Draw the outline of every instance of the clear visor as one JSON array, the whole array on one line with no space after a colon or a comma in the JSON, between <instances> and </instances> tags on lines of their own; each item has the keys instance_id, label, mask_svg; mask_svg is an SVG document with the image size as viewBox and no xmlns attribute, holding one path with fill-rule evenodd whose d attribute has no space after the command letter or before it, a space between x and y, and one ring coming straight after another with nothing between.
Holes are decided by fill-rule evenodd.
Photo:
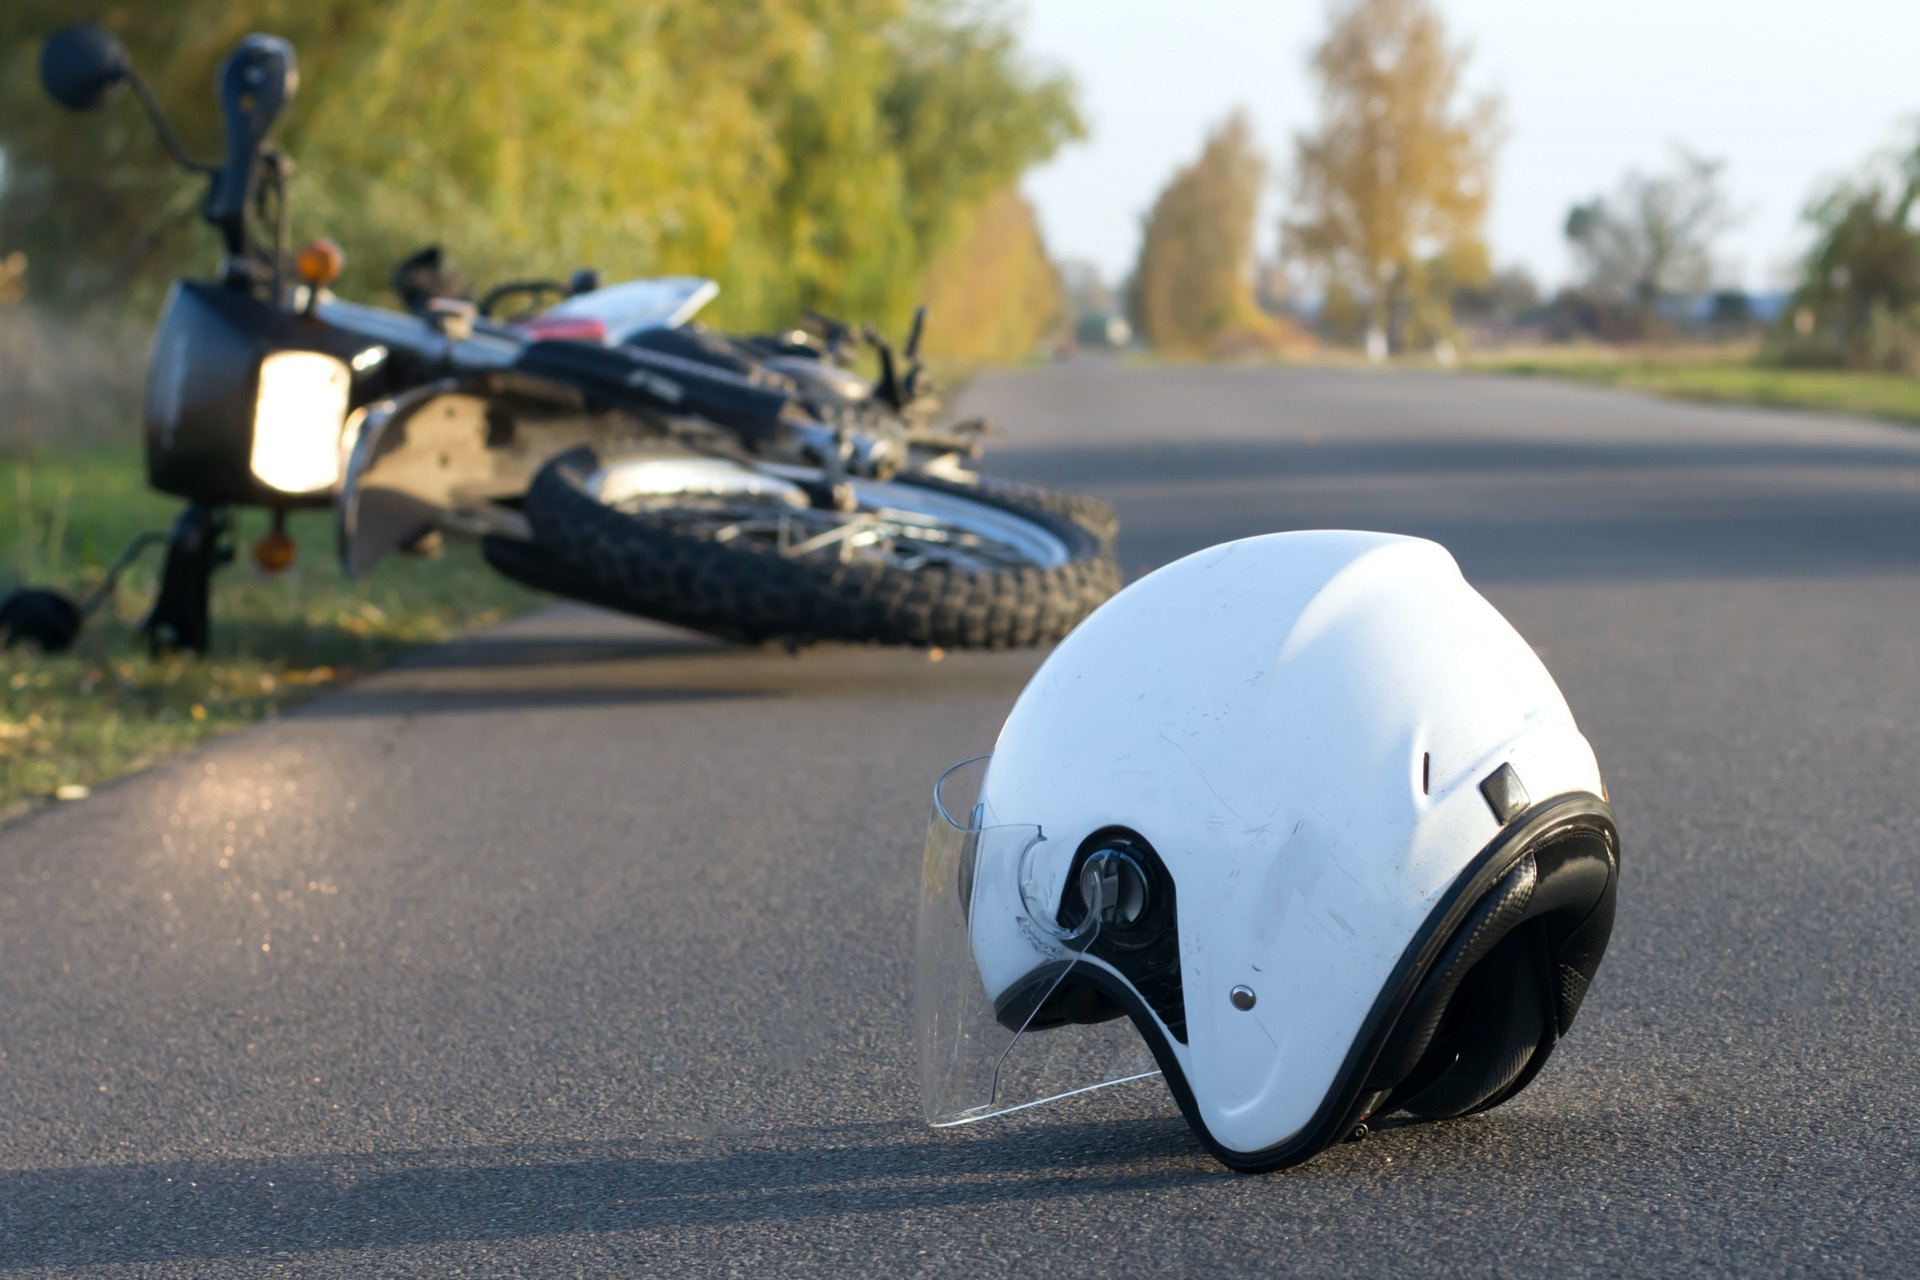
<instances>
[{"instance_id":1,"label":"clear visor","mask_svg":"<svg viewBox=\"0 0 1920 1280\"><path fill-rule=\"evenodd\" d=\"M1097 997L1088 979L1106 967L1089 952L1097 938L1101 917L1090 910L1078 928L1065 928L1058 917L1075 850L1051 845L1038 825L999 824L977 799L990 757L978 757L947 770L936 787L926 841L916 946L916 1005L923 1108L935 1127L961 1124L1159 1073L1146 1045L1125 1015L1091 1023L1074 1020L1117 1012L1117 1006Z\"/></svg>"}]
</instances>

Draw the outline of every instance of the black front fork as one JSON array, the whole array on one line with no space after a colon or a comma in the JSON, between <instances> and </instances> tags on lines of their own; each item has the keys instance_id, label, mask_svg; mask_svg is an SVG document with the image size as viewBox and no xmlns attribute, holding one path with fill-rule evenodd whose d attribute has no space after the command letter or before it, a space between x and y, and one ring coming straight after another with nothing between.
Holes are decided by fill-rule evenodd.
<instances>
[{"instance_id":1,"label":"black front fork","mask_svg":"<svg viewBox=\"0 0 1920 1280\"><path fill-rule=\"evenodd\" d=\"M152 609L140 628L154 654L182 650L205 654L210 640L209 599L213 572L233 559L228 508L190 502L172 526L159 591Z\"/></svg>"}]
</instances>

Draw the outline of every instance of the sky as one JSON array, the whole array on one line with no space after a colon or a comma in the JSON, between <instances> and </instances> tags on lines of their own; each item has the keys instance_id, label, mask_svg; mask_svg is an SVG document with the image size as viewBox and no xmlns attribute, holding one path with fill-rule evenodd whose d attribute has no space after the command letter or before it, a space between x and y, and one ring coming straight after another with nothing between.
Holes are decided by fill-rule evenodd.
<instances>
[{"instance_id":1,"label":"sky","mask_svg":"<svg viewBox=\"0 0 1920 1280\"><path fill-rule=\"evenodd\" d=\"M1739 220L1719 244L1719 284L1763 290L1785 284L1808 237L1799 216L1818 189L1920 128L1920 0L1435 0L1452 38L1472 50L1466 83L1504 99L1506 132L1499 154L1488 232L1496 265L1523 265L1550 288L1574 273L1560 230L1572 203L1611 191L1628 170L1666 168L1677 144L1725 163L1725 185ZM1261 228L1262 251L1274 247L1293 135L1314 125L1317 103L1306 60L1327 26L1325 0L1025 0L1024 43L1038 64L1067 71L1077 82L1091 137L1066 149L1024 181L1055 256L1092 261L1111 282L1131 269L1143 216L1174 169L1197 156L1209 127L1244 107L1275 170Z\"/></svg>"}]
</instances>

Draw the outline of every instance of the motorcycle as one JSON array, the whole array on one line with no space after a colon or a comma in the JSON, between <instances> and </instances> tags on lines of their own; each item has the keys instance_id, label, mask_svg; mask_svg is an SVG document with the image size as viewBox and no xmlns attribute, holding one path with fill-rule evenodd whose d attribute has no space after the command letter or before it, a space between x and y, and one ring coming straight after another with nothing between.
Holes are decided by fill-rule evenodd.
<instances>
[{"instance_id":1,"label":"motorcycle","mask_svg":"<svg viewBox=\"0 0 1920 1280\"><path fill-rule=\"evenodd\" d=\"M143 415L149 484L187 501L170 534L159 594L141 629L154 649L207 650L211 575L232 558L230 509L253 505L274 514L254 559L269 571L292 559L283 517L298 507L334 506L341 566L357 577L391 553L424 550L446 534L476 538L487 563L510 578L544 591L745 642L841 640L958 648L1031 646L1056 640L1119 587L1112 514L1101 504L973 471L979 430L937 428L918 350L923 312L901 356L879 335L813 317L813 329L734 339L688 323L719 289L704 278L672 277L604 285L592 273L499 285L476 303L441 288L439 250L414 255L394 274L404 313L344 300L328 290L343 266L340 251L325 240L291 252L287 192L290 164L268 139L297 82L293 47L273 36L246 36L216 75L227 149L218 165L193 161L115 37L85 24L57 32L42 50L43 87L63 107L94 110L131 86L175 162L209 179L202 213L227 250L218 279L175 283L157 329ZM128 563L158 534L131 546L87 603L27 590L0 605L3 637L64 649ZM859 379L841 361L855 339L875 350L879 381Z\"/></svg>"}]
</instances>

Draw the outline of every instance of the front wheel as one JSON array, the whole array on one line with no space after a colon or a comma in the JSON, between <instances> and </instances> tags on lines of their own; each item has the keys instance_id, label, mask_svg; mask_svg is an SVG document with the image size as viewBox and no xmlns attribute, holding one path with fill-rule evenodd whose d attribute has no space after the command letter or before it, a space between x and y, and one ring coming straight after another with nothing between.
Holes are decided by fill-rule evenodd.
<instances>
[{"instance_id":1,"label":"front wheel","mask_svg":"<svg viewBox=\"0 0 1920 1280\"><path fill-rule=\"evenodd\" d=\"M764 468L752 484L728 483L695 491L662 492L581 448L543 467L526 494L525 509L536 543L590 589L570 592L628 612L741 641L846 641L931 647L1007 649L1055 642L1120 587L1109 540L1040 494L1009 486L964 483L913 472L886 481L848 480L834 496L821 494L818 474L799 468Z\"/></svg>"}]
</instances>

